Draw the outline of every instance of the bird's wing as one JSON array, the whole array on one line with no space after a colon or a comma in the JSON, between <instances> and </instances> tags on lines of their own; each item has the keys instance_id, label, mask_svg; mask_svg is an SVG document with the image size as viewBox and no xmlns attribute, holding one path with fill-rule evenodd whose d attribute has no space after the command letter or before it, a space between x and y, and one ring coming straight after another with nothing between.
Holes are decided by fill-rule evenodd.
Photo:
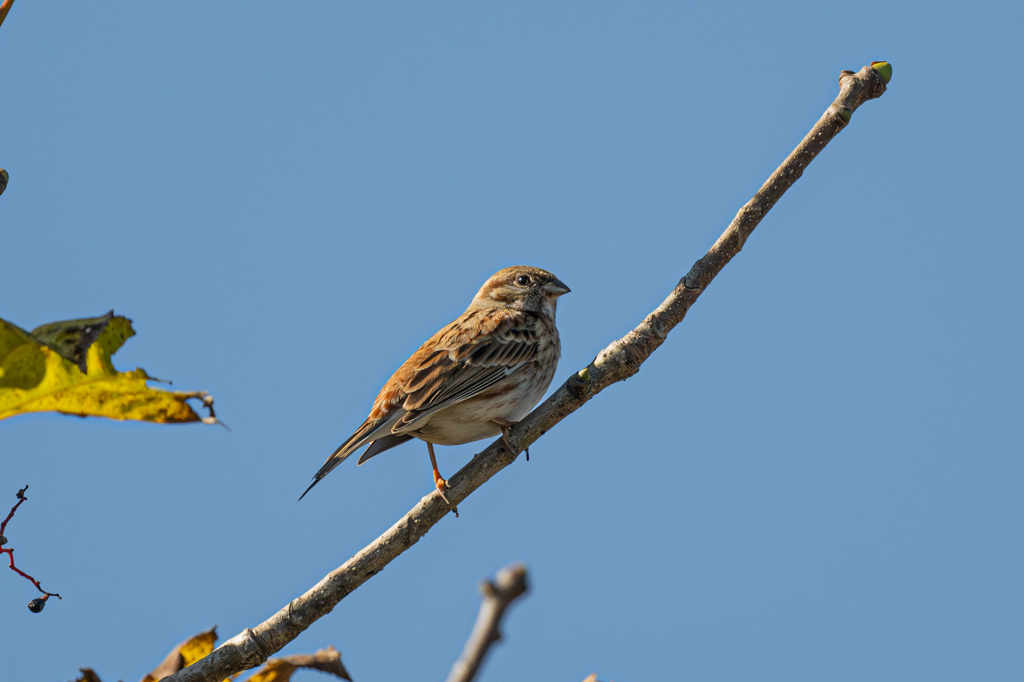
<instances>
[{"instance_id":1,"label":"bird's wing","mask_svg":"<svg viewBox=\"0 0 1024 682\"><path fill-rule=\"evenodd\" d=\"M399 368L380 391L368 418L324 463L303 496L326 475L360 447L378 439L385 442L371 454L367 453L360 461L405 441L385 437L405 435L402 431L414 431L422 420L441 410L468 399L506 380L535 358L539 344L534 315L514 311L486 309L469 311L431 337Z\"/></svg>"},{"instance_id":2,"label":"bird's wing","mask_svg":"<svg viewBox=\"0 0 1024 682\"><path fill-rule=\"evenodd\" d=\"M404 368L408 370L402 377L404 399L400 406L406 412L392 427L392 433L415 431L422 422L434 413L471 398L501 383L533 361L538 351L537 334L530 318L517 314L505 314L489 327L486 333L467 338L457 330L452 330L451 338L440 338L438 343L414 365Z\"/></svg>"}]
</instances>

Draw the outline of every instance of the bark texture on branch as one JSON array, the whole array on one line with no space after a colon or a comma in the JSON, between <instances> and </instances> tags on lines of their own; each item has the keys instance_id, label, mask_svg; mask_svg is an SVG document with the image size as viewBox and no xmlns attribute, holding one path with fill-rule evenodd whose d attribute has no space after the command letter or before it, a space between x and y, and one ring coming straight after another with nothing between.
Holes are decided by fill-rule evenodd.
<instances>
[{"instance_id":1,"label":"bark texture on branch","mask_svg":"<svg viewBox=\"0 0 1024 682\"><path fill-rule=\"evenodd\" d=\"M526 567L521 564L512 564L499 571L494 581L484 581L480 587L483 598L477 620L466 644L462 655L450 671L447 682L470 682L475 678L490 647L502 638L500 630L501 620L507 608L528 590Z\"/></svg>"},{"instance_id":2,"label":"bark texture on branch","mask_svg":"<svg viewBox=\"0 0 1024 682\"><path fill-rule=\"evenodd\" d=\"M637 374L642 363L657 349L723 267L740 251L752 231L822 149L849 123L852 114L862 103L880 96L886 91L886 80L877 69L865 65L859 72L843 71L838 96L797 147L739 212L708 252L694 264L661 305L630 332L601 351L589 366L571 376L567 381L510 432L511 445L521 451L608 386ZM415 543L449 512L449 506L436 491L431 493L380 537L266 621L231 638L205 658L166 679L170 682L219 682L240 671L260 665L318 619L331 611L341 600ZM448 500L455 506L516 458L498 438L449 480Z\"/></svg>"}]
</instances>

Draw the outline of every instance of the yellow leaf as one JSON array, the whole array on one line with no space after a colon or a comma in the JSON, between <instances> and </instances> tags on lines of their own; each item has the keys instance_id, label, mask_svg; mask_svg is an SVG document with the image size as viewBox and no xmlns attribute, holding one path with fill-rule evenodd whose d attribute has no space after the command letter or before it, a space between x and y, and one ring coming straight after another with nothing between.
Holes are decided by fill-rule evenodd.
<instances>
[{"instance_id":1,"label":"yellow leaf","mask_svg":"<svg viewBox=\"0 0 1024 682\"><path fill-rule=\"evenodd\" d=\"M207 631L197 634L185 642L178 646L183 659L183 667L186 667L200 660L212 652L217 639L216 628L214 627Z\"/></svg>"},{"instance_id":2,"label":"yellow leaf","mask_svg":"<svg viewBox=\"0 0 1024 682\"><path fill-rule=\"evenodd\" d=\"M168 655L160 665L144 677L141 682L157 682L162 679L201 659L213 651L215 642L217 638L216 627L193 636L177 645Z\"/></svg>"},{"instance_id":3,"label":"yellow leaf","mask_svg":"<svg viewBox=\"0 0 1024 682\"><path fill-rule=\"evenodd\" d=\"M153 380L141 369L125 372L115 371L110 357L135 333L129 320L112 312L102 317L53 323L36 328L31 334L0 318L0 419L28 412L52 411L81 416L100 416L122 420L127 419L169 423L193 422L216 423L212 408L212 400L203 392L178 392L150 388L146 382ZM210 416L204 419L199 417L186 401L193 398L201 400L210 411Z\"/></svg>"}]
</instances>

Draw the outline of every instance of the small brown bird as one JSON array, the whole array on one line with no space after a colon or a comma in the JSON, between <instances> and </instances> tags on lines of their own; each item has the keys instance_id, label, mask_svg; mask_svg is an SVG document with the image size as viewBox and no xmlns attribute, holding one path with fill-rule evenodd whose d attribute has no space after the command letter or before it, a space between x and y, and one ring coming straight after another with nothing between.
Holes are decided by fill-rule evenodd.
<instances>
[{"instance_id":1,"label":"small brown bird","mask_svg":"<svg viewBox=\"0 0 1024 682\"><path fill-rule=\"evenodd\" d=\"M378 395L368 418L324 463L303 495L359 448L370 445L357 464L415 437L427 442L435 484L442 497L448 484L438 470L433 445L457 445L502 435L509 450L508 430L528 414L543 396L552 381L560 355L560 344L555 322L557 298L571 290L550 272L529 266L516 266L502 269L486 281L463 314L431 337L391 376Z\"/></svg>"}]
</instances>

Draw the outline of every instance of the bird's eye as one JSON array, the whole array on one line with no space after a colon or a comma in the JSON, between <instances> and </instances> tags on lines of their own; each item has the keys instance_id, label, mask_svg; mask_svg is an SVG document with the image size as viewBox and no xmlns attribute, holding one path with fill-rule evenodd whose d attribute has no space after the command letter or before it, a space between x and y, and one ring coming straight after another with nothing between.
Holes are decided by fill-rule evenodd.
<instances>
[{"instance_id":1,"label":"bird's eye","mask_svg":"<svg viewBox=\"0 0 1024 682\"><path fill-rule=\"evenodd\" d=\"M525 286L529 284L530 280L529 276L525 275L519 275L515 280L517 284L521 286Z\"/></svg>"}]
</instances>

